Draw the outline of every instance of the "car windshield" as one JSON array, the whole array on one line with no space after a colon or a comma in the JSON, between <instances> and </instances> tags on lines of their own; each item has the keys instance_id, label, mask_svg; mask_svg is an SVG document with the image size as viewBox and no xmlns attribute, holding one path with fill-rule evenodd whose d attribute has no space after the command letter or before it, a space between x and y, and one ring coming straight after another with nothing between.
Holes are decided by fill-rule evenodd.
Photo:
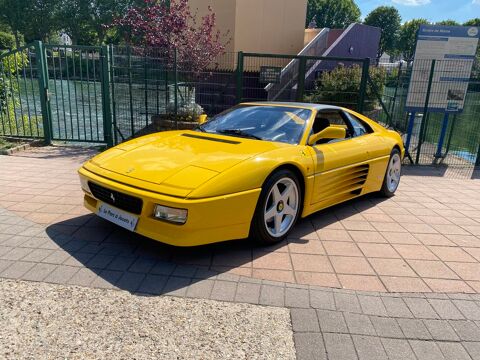
<instances>
[{"instance_id":1,"label":"car windshield","mask_svg":"<svg viewBox=\"0 0 480 360\"><path fill-rule=\"evenodd\" d=\"M299 144L307 121L312 114L311 110L291 107L275 106L252 106L240 105L226 111L216 116L198 128L199 131L249 138L260 140L282 142L292 144Z\"/></svg>"}]
</instances>

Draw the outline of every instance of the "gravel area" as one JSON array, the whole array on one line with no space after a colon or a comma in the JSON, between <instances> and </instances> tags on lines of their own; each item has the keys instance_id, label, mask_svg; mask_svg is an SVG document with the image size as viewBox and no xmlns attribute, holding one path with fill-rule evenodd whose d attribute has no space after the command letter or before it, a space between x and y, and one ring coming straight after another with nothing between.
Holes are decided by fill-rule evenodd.
<instances>
[{"instance_id":1,"label":"gravel area","mask_svg":"<svg viewBox=\"0 0 480 360\"><path fill-rule=\"evenodd\" d=\"M84 359L108 358L115 359L295 359L295 355L289 311L283 308L170 297L152 297L133 295L124 291L95 289L20 281L0 280L0 358L13 359L51 359L55 358Z\"/></svg>"}]
</instances>

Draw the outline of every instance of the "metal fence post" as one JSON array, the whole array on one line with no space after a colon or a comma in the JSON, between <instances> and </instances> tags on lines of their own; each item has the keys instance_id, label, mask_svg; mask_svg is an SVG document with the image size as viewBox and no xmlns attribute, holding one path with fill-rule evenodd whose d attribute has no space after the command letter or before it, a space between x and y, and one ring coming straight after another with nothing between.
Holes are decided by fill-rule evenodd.
<instances>
[{"instance_id":1,"label":"metal fence post","mask_svg":"<svg viewBox=\"0 0 480 360\"><path fill-rule=\"evenodd\" d=\"M475 166L480 166L480 143L479 145L476 159Z\"/></svg>"},{"instance_id":2,"label":"metal fence post","mask_svg":"<svg viewBox=\"0 0 480 360\"><path fill-rule=\"evenodd\" d=\"M174 102L175 126L178 131L178 89L179 91L178 82L178 62L177 64L178 58L177 59L178 54L177 49L175 46L174 53Z\"/></svg>"},{"instance_id":3,"label":"metal fence post","mask_svg":"<svg viewBox=\"0 0 480 360\"><path fill-rule=\"evenodd\" d=\"M298 76L297 81L297 86L296 101L299 102L304 102L305 82L306 68L307 64L307 60L308 59L303 56L299 58Z\"/></svg>"},{"instance_id":4,"label":"metal fence post","mask_svg":"<svg viewBox=\"0 0 480 360\"><path fill-rule=\"evenodd\" d=\"M418 141L416 159L415 164L419 163L421 148L424 134L425 130L426 120L426 116L428 111L428 107L429 103L432 84L435 68L436 59L432 60L427 90L424 107L423 111L421 124Z\"/></svg>"},{"instance_id":5,"label":"metal fence post","mask_svg":"<svg viewBox=\"0 0 480 360\"><path fill-rule=\"evenodd\" d=\"M48 87L48 68L46 58L46 54L45 49L41 41L35 41L34 44L36 54L39 88L41 109L42 111L42 115L44 134L44 141L46 145L51 144L52 138L52 130L51 121L52 117L49 94Z\"/></svg>"},{"instance_id":6,"label":"metal fence post","mask_svg":"<svg viewBox=\"0 0 480 360\"><path fill-rule=\"evenodd\" d=\"M367 87L368 76L370 64L370 58L366 58L363 60L362 67L362 73L360 86L359 93L358 110L359 114L364 112Z\"/></svg>"},{"instance_id":7,"label":"metal fence post","mask_svg":"<svg viewBox=\"0 0 480 360\"><path fill-rule=\"evenodd\" d=\"M243 83L244 61L244 55L242 51L239 51L238 54L237 59L236 80L236 99L237 103L238 103L242 102L243 94Z\"/></svg>"},{"instance_id":8,"label":"metal fence post","mask_svg":"<svg viewBox=\"0 0 480 360\"><path fill-rule=\"evenodd\" d=\"M103 118L104 136L104 140L109 148L113 146L112 125L112 113L111 109L110 86L110 61L109 46L101 46L101 78L102 100L102 112Z\"/></svg>"},{"instance_id":9,"label":"metal fence post","mask_svg":"<svg viewBox=\"0 0 480 360\"><path fill-rule=\"evenodd\" d=\"M115 74L114 67L115 66L114 61L114 49L113 45L109 46L110 76L111 93L112 107L112 129L114 146L118 144L117 128L116 115L116 106L115 87L115 83L114 78Z\"/></svg>"}]
</instances>

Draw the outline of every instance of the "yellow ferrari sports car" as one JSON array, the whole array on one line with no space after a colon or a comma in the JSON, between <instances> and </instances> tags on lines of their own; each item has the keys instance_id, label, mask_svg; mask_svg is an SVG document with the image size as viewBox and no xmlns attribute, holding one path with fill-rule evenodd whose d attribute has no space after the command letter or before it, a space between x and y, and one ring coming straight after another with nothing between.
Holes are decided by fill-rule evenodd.
<instances>
[{"instance_id":1,"label":"yellow ferrari sports car","mask_svg":"<svg viewBox=\"0 0 480 360\"><path fill-rule=\"evenodd\" d=\"M327 105L267 102L263 103L242 103L212 118L192 131L171 131L152 134L131 140L114 147L87 161L79 171L85 206L99 216L129 230L159 241L178 246L192 246L236 239L251 238L262 244L276 243L285 238L300 218L331 206L371 192L378 192L385 196L393 196L400 182L401 164L405 151L400 135L383 127L362 115L348 109Z\"/></svg>"}]
</instances>

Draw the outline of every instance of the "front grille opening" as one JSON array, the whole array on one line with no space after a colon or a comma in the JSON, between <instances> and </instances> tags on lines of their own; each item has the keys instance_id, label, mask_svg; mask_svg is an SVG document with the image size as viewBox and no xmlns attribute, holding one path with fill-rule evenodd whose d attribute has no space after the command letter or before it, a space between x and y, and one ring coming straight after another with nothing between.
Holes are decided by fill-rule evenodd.
<instances>
[{"instance_id":1,"label":"front grille opening","mask_svg":"<svg viewBox=\"0 0 480 360\"><path fill-rule=\"evenodd\" d=\"M132 196L110 189L106 188L95 183L89 181L88 184L91 191L95 198L108 204L125 211L135 214L140 215L142 210L143 204L142 199Z\"/></svg>"}]
</instances>

